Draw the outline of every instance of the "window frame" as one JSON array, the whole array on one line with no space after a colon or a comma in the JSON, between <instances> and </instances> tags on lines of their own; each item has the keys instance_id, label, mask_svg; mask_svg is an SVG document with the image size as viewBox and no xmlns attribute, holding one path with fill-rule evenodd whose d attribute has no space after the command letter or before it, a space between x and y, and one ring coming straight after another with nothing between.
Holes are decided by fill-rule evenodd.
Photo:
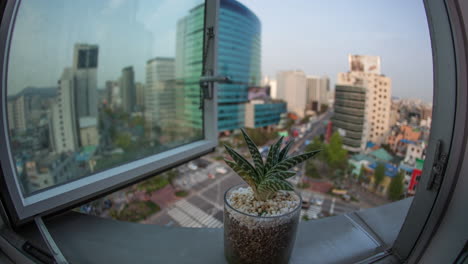
<instances>
[{"instance_id":1,"label":"window frame","mask_svg":"<svg viewBox=\"0 0 468 264\"><path fill-rule=\"evenodd\" d=\"M216 83L211 98L205 98L203 106L203 131L204 138L157 154L134 161L94 174L40 191L27 197L23 197L20 184L17 178L9 142L8 118L6 101L7 95L8 59L15 20L22 0L8 0L0 22L0 98L1 102L0 113L0 145L5 146L0 153L0 179L1 197L8 213L8 220L16 226L26 223L38 215L42 216L72 208L85 202L112 192L152 176L213 151L217 144L217 104ZM217 19L217 13L219 9L219 0L205 0L204 30L210 27L214 27L215 35L208 46L207 39L204 33L204 46L207 50L203 69L211 69L211 74L216 75Z\"/></svg>"},{"instance_id":2,"label":"window frame","mask_svg":"<svg viewBox=\"0 0 468 264\"><path fill-rule=\"evenodd\" d=\"M430 33L432 49L434 81L433 110L433 115L431 127L431 133L422 175L418 184L418 189L405 220L392 249L395 254L401 261L418 262L441 222L453 194L454 189L460 174L467 139L465 135L467 120L467 82L466 70L468 61L466 57L466 49L463 44L463 27L461 20L458 0L424 0ZM441 141L441 152L448 154L445 170L441 177L440 187L436 192L426 189L435 160L435 151L437 139Z\"/></svg>"}]
</instances>

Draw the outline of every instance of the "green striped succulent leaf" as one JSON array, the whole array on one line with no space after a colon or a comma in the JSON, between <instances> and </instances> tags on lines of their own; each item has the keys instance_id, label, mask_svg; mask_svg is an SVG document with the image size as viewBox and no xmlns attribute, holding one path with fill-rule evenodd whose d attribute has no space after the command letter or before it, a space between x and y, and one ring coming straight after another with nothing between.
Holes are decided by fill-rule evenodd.
<instances>
[{"instance_id":1,"label":"green striped succulent leaf","mask_svg":"<svg viewBox=\"0 0 468 264\"><path fill-rule=\"evenodd\" d=\"M241 169L235 162L227 159L224 159L224 160L228 166L232 168L241 178L253 188L255 185L255 183L252 178L250 174Z\"/></svg>"},{"instance_id":2,"label":"green striped succulent leaf","mask_svg":"<svg viewBox=\"0 0 468 264\"><path fill-rule=\"evenodd\" d=\"M291 157L287 157L289 150L293 144L293 141L288 142L282 150L283 136L274 144L270 148L266 162L264 162L259 152L257 147L253 141L244 130L241 130L253 160L253 164L230 147L225 145L226 150L233 160L225 159L226 164L232 168L253 190L256 199L261 200L266 200L274 196L277 191L282 190L290 191L294 189L292 184L285 180L297 174L295 172L287 170L316 155L320 150L314 151Z\"/></svg>"},{"instance_id":3,"label":"green striped succulent leaf","mask_svg":"<svg viewBox=\"0 0 468 264\"><path fill-rule=\"evenodd\" d=\"M273 167L269 173L286 171L298 164L316 155L321 150L317 150L305 153L288 158L280 162Z\"/></svg>"},{"instance_id":4,"label":"green striped succulent leaf","mask_svg":"<svg viewBox=\"0 0 468 264\"><path fill-rule=\"evenodd\" d=\"M274 193L280 190L285 190L289 191L294 190L294 188L292 184L284 180L271 178L263 181L262 182L258 187L258 191L260 192L267 193Z\"/></svg>"},{"instance_id":5,"label":"green striped succulent leaf","mask_svg":"<svg viewBox=\"0 0 468 264\"><path fill-rule=\"evenodd\" d=\"M253 165L238 153L235 151L230 147L226 145L224 145L228 153L233 159L236 163L239 168L248 173L257 184L260 180L260 178L255 169Z\"/></svg>"},{"instance_id":6,"label":"green striped succulent leaf","mask_svg":"<svg viewBox=\"0 0 468 264\"><path fill-rule=\"evenodd\" d=\"M290 140L287 144L281 151L278 158L278 162L279 162L287 158L287 156L288 152L294 141L295 140Z\"/></svg>"},{"instance_id":7,"label":"green striped succulent leaf","mask_svg":"<svg viewBox=\"0 0 468 264\"><path fill-rule=\"evenodd\" d=\"M263 160L257 146L256 145L253 141L243 129L241 129L243 136L246 142L250 153L254 162L255 166L256 169L259 174L263 172L264 167Z\"/></svg>"},{"instance_id":8,"label":"green striped succulent leaf","mask_svg":"<svg viewBox=\"0 0 468 264\"><path fill-rule=\"evenodd\" d=\"M295 173L297 172L287 171L278 171L280 172L275 172L269 173L265 176L268 178L272 178L283 179L281 180L287 179L297 174Z\"/></svg>"},{"instance_id":9,"label":"green striped succulent leaf","mask_svg":"<svg viewBox=\"0 0 468 264\"><path fill-rule=\"evenodd\" d=\"M266 163L264 172L267 173L275 164L278 158L279 150L281 146L283 139L283 135L275 144L271 146L269 151Z\"/></svg>"}]
</instances>

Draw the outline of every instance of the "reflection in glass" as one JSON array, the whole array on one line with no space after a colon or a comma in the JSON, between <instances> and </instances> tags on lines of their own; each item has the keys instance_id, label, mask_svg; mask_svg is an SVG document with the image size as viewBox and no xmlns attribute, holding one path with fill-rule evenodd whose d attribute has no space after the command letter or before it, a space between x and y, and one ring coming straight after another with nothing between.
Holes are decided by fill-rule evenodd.
<instances>
[{"instance_id":1,"label":"reflection in glass","mask_svg":"<svg viewBox=\"0 0 468 264\"><path fill-rule=\"evenodd\" d=\"M200 107L200 91L198 80L201 74L203 37L204 6L198 1L187 1L185 7L170 1L87 1L69 2L43 1L22 1L13 33L9 63L7 111L11 148L18 178L25 196L46 188L84 177L203 138L203 113Z\"/></svg>"}]
</instances>

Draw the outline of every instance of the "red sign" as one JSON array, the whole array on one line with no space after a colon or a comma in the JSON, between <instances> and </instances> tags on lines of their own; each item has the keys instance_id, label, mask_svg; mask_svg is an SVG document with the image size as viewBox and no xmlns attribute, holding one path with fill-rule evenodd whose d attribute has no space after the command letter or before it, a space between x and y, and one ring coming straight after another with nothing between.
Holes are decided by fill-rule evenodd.
<instances>
[{"instance_id":1,"label":"red sign","mask_svg":"<svg viewBox=\"0 0 468 264\"><path fill-rule=\"evenodd\" d=\"M412 173L410 183L408 187L408 194L414 195L422 173L422 170L416 169L414 169Z\"/></svg>"}]
</instances>

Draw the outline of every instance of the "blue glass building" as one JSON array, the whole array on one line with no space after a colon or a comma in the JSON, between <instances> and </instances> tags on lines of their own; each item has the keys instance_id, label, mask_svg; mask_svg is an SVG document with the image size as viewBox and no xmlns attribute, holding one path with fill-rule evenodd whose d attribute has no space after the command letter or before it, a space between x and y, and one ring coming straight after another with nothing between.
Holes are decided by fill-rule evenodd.
<instances>
[{"instance_id":1,"label":"blue glass building","mask_svg":"<svg viewBox=\"0 0 468 264\"><path fill-rule=\"evenodd\" d=\"M218 57L217 64L218 75L230 76L237 84L218 84L218 128L220 132L245 127L245 105L248 101L248 86L259 86L261 78L261 23L255 14L242 4L234 0L220 0L220 8L218 38ZM185 101L186 115L192 125L202 127L200 113L197 109L199 104L199 90L198 83L193 79L201 73L201 63L203 32L203 5L199 5L191 10L189 15L179 21L177 34L176 73L181 72L175 76L185 78Z\"/></svg>"},{"instance_id":2,"label":"blue glass building","mask_svg":"<svg viewBox=\"0 0 468 264\"><path fill-rule=\"evenodd\" d=\"M231 77L234 81L243 84L227 84L219 85L218 94L218 131L223 131L237 129L245 126L245 103L248 102L248 86L259 86L261 78L261 25L260 21L255 14L239 2L232 0L221 0L220 4L218 56L218 74Z\"/></svg>"},{"instance_id":3,"label":"blue glass building","mask_svg":"<svg viewBox=\"0 0 468 264\"><path fill-rule=\"evenodd\" d=\"M281 118L281 114L287 112L287 107L285 102L264 102L262 103L250 103L245 106L246 110L245 121L245 126L251 128L256 128L263 127L271 125L275 125L279 123Z\"/></svg>"}]
</instances>

